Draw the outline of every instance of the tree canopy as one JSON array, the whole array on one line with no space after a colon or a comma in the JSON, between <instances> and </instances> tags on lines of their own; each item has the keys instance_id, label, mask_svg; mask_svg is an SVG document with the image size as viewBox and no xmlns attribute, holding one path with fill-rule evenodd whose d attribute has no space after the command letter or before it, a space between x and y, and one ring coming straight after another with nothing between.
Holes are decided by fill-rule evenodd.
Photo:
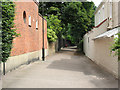
<instances>
[{"instance_id":1,"label":"tree canopy","mask_svg":"<svg viewBox=\"0 0 120 90\"><path fill-rule=\"evenodd\" d=\"M44 2L44 3L40 3L39 7L39 11L42 15L47 17L48 24L48 28L53 30L56 33L57 37L61 36L65 38L66 40L70 40L72 42L76 45L79 47L77 48L82 48L83 37L85 33L91 30L94 25L94 12L96 7L95 6L93 2ZM56 17L56 15L59 23L56 23L56 20L54 20L54 17ZM60 30L59 29L55 29L59 27L55 27L58 26L59 26ZM42 7L43 5L44 4L44 8ZM44 9L44 14L43 12ZM59 24L61 25L58 25Z\"/></svg>"}]
</instances>

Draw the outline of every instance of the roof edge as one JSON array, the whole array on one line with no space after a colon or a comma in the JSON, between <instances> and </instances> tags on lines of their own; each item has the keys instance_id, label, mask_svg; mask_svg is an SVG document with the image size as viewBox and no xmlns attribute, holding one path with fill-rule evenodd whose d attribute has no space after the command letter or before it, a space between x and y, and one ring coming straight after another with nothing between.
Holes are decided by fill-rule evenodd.
<instances>
[{"instance_id":1,"label":"roof edge","mask_svg":"<svg viewBox=\"0 0 120 90\"><path fill-rule=\"evenodd\" d=\"M39 12L38 14L39 16L43 18L43 19L47 21Z\"/></svg>"},{"instance_id":2,"label":"roof edge","mask_svg":"<svg viewBox=\"0 0 120 90\"><path fill-rule=\"evenodd\" d=\"M36 1L38 0L33 0L37 5L38 6L39 6L39 2Z\"/></svg>"},{"instance_id":3,"label":"roof edge","mask_svg":"<svg viewBox=\"0 0 120 90\"><path fill-rule=\"evenodd\" d=\"M102 0L102 1L96 9L94 13L95 15L98 11L102 6L106 1L107 3L107 0Z\"/></svg>"}]
</instances>

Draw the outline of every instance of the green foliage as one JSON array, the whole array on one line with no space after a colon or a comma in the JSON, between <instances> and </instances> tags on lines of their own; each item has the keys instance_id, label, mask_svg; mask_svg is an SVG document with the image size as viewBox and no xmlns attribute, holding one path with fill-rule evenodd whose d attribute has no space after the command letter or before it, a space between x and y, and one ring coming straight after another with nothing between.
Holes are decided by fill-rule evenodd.
<instances>
[{"instance_id":1,"label":"green foliage","mask_svg":"<svg viewBox=\"0 0 120 90\"><path fill-rule=\"evenodd\" d=\"M77 48L81 48L82 51L82 49L83 37L86 32L90 30L91 30L94 25L94 13L92 12L96 11L94 9L95 7L93 2L73 2L69 3L65 8L62 16L62 21L65 25L66 26L63 33L66 37L67 36L66 38L71 40L73 42L79 47Z\"/></svg>"},{"instance_id":2,"label":"green foliage","mask_svg":"<svg viewBox=\"0 0 120 90\"><path fill-rule=\"evenodd\" d=\"M46 17L47 21L47 26L48 30L47 31L48 35L47 33L48 41L52 42L56 41L57 37L59 34L59 33L62 29L61 24L60 26L61 20L58 19L58 16L56 16L52 14L53 15L51 15L48 17Z\"/></svg>"},{"instance_id":3,"label":"green foliage","mask_svg":"<svg viewBox=\"0 0 120 90\"><path fill-rule=\"evenodd\" d=\"M5 62L8 58L9 57L11 52L13 39L19 35L15 32L16 30L11 28L15 27L14 26L14 22L15 10L15 6L13 2L2 2L2 32L1 30L2 34L2 54L1 59L2 57L2 62Z\"/></svg>"},{"instance_id":4,"label":"green foliage","mask_svg":"<svg viewBox=\"0 0 120 90\"><path fill-rule=\"evenodd\" d=\"M47 28L54 30L59 40L62 38L60 37L64 37L64 39L68 40L77 45L79 47L77 48L82 48L83 38L84 34L89 31L91 30L94 25L94 12L96 7L95 6L93 2L44 2L44 8L42 7L43 5L43 3L40 3L39 7L39 11L43 16L47 16L48 20L48 25L49 27ZM58 15L57 20L53 19L57 17L53 17ZM58 28L57 26L60 24L60 25ZM44 10L44 13L41 11ZM58 23L55 22L57 21ZM61 29L58 29L59 28Z\"/></svg>"},{"instance_id":5,"label":"green foliage","mask_svg":"<svg viewBox=\"0 0 120 90\"><path fill-rule=\"evenodd\" d=\"M94 3L92 2L82 2L82 4L85 9L87 13L87 15L90 20L88 27L89 27L88 30L89 31L93 28L95 23L93 22L95 21L94 18L94 14L96 7Z\"/></svg>"},{"instance_id":6,"label":"green foliage","mask_svg":"<svg viewBox=\"0 0 120 90\"><path fill-rule=\"evenodd\" d=\"M118 35L118 38L117 36L114 40L114 43L111 47L111 53L115 52L114 53L115 57L117 54L120 59L120 37L119 39L120 35L120 32ZM119 61L120 61L120 60L119 59Z\"/></svg>"},{"instance_id":7,"label":"green foliage","mask_svg":"<svg viewBox=\"0 0 120 90\"><path fill-rule=\"evenodd\" d=\"M56 34L55 33L52 29L47 29L47 33L48 41L51 42L55 42L57 38Z\"/></svg>"},{"instance_id":8,"label":"green foliage","mask_svg":"<svg viewBox=\"0 0 120 90\"><path fill-rule=\"evenodd\" d=\"M58 19L58 16L56 16L52 14L52 15L49 16L47 20L48 20L47 24L48 22L48 28L52 29L56 34L57 36L58 34L62 29L61 24L60 26L61 20Z\"/></svg>"},{"instance_id":9,"label":"green foliage","mask_svg":"<svg viewBox=\"0 0 120 90\"><path fill-rule=\"evenodd\" d=\"M51 41L49 42L54 41L52 42L57 41L54 39L58 39L61 31L62 29L62 23L60 17L61 19L61 15L63 10L64 4L61 3L63 2L43 2L45 3L40 2L39 7L39 11L44 17L45 15L46 20L47 18L47 25L48 23L47 27L48 27L47 33L50 33L50 32L53 33L52 35L49 34L48 35L48 41ZM43 9L43 5L44 3L44 7ZM53 32L55 32L55 36L54 34L53 36L54 33ZM56 35L57 37L58 38L55 37ZM43 12L44 9L44 14Z\"/></svg>"},{"instance_id":10,"label":"green foliage","mask_svg":"<svg viewBox=\"0 0 120 90\"><path fill-rule=\"evenodd\" d=\"M60 2L43 2L45 3L40 2L39 7L39 13L40 13L44 16L48 16L54 14L52 15L57 15L59 18L60 20L60 17L63 11L65 6L66 6L68 2L64 3ZM44 8L44 14L42 11ZM44 7L43 9L43 5L44 3Z\"/></svg>"}]
</instances>

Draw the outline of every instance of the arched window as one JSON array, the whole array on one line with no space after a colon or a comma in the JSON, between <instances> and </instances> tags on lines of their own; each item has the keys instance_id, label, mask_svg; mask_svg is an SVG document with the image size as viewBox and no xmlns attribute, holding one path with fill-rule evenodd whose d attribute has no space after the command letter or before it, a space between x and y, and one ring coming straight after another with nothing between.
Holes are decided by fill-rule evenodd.
<instances>
[{"instance_id":1,"label":"arched window","mask_svg":"<svg viewBox=\"0 0 120 90\"><path fill-rule=\"evenodd\" d=\"M26 22L26 12L24 10L23 14L23 18L25 24Z\"/></svg>"}]
</instances>

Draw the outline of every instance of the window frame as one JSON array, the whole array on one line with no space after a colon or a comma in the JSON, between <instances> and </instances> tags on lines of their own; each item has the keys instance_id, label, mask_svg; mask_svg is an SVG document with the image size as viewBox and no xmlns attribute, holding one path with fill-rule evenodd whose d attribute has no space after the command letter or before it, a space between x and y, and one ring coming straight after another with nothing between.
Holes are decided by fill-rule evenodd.
<instances>
[{"instance_id":1,"label":"window frame","mask_svg":"<svg viewBox=\"0 0 120 90\"><path fill-rule=\"evenodd\" d=\"M109 9L110 10L109 14L110 14L109 18L112 19L112 11L113 13L112 6L112 0L110 0L110 4Z\"/></svg>"},{"instance_id":2,"label":"window frame","mask_svg":"<svg viewBox=\"0 0 120 90\"><path fill-rule=\"evenodd\" d=\"M36 20L36 28L38 31L38 20Z\"/></svg>"},{"instance_id":3,"label":"window frame","mask_svg":"<svg viewBox=\"0 0 120 90\"><path fill-rule=\"evenodd\" d=\"M29 16L29 25L31 28L31 16Z\"/></svg>"}]
</instances>

